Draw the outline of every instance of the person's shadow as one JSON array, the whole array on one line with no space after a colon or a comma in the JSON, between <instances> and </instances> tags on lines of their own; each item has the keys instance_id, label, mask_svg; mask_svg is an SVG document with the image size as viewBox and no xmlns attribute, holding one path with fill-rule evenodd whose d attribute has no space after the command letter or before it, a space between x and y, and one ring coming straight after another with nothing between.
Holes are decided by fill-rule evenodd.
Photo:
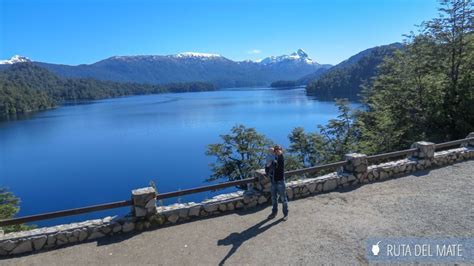
<instances>
[{"instance_id":1,"label":"person's shadow","mask_svg":"<svg viewBox=\"0 0 474 266\"><path fill-rule=\"evenodd\" d=\"M264 226L261 226L270 220L267 218L249 228L239 233L236 232L232 233L225 238L217 241L218 246L225 246L232 245L231 249L228 253L221 261L218 265L224 265L225 261L236 252L239 247L246 241L250 239L267 230L273 226L283 221L283 219L280 219L273 222Z\"/></svg>"}]
</instances>

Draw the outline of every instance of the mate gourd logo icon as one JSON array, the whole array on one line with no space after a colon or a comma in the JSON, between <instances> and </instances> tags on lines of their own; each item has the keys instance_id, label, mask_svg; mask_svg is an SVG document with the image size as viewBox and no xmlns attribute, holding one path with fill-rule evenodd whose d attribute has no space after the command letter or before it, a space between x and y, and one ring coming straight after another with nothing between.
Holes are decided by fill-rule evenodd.
<instances>
[{"instance_id":1,"label":"mate gourd logo icon","mask_svg":"<svg viewBox=\"0 0 474 266\"><path fill-rule=\"evenodd\" d=\"M380 251L379 244L382 241L378 241L375 245L372 245L372 249L371 250L374 256L378 256L378 255Z\"/></svg>"}]
</instances>

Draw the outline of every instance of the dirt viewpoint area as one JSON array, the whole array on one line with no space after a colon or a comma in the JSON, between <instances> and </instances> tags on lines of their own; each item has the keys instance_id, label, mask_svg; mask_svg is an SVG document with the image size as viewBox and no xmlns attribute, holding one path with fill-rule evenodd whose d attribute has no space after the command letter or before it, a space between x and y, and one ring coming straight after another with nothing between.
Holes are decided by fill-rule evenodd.
<instances>
[{"instance_id":1,"label":"dirt viewpoint area","mask_svg":"<svg viewBox=\"0 0 474 266\"><path fill-rule=\"evenodd\" d=\"M430 171L421 171L411 175L382 182L374 183L346 191L338 191L289 202L290 215L288 221L281 221L282 213L272 220L266 220L271 207L261 208L251 212L238 212L214 218L206 219L127 236L121 236L16 258L0 261L0 265L75 265L79 264L108 265L216 265L222 263L229 265L285 265L289 264L308 265L323 263L350 264L366 264L365 253L365 239L370 237L395 236L457 236L472 237L474 233L474 195L472 188L474 184L474 160Z\"/></svg>"}]
</instances>

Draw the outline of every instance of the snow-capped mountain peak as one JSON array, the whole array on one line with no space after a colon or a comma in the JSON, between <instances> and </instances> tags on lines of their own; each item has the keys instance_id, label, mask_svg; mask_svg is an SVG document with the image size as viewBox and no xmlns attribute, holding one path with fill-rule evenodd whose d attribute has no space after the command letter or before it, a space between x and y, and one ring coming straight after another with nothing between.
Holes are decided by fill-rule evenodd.
<instances>
[{"instance_id":1,"label":"snow-capped mountain peak","mask_svg":"<svg viewBox=\"0 0 474 266\"><path fill-rule=\"evenodd\" d=\"M288 61L299 62L308 64L312 65L313 64L318 64L315 62L313 62L311 58L309 58L308 54L302 49L298 49L297 51L289 55L273 56L268 57L263 59L261 63L266 65L268 64L272 64L279 63L284 61Z\"/></svg>"},{"instance_id":2,"label":"snow-capped mountain peak","mask_svg":"<svg viewBox=\"0 0 474 266\"><path fill-rule=\"evenodd\" d=\"M0 60L0 65L3 64L12 64L24 62L30 62L32 61L28 58L23 56L17 55L15 55L10 58L11 59L4 60Z\"/></svg>"},{"instance_id":3,"label":"snow-capped mountain peak","mask_svg":"<svg viewBox=\"0 0 474 266\"><path fill-rule=\"evenodd\" d=\"M221 55L217 54L206 53L188 52L185 52L174 55L172 55L172 57L179 58L191 58L208 59L218 58L222 57Z\"/></svg>"},{"instance_id":4,"label":"snow-capped mountain peak","mask_svg":"<svg viewBox=\"0 0 474 266\"><path fill-rule=\"evenodd\" d=\"M301 58L309 58L308 54L302 49L301 48L299 49L294 53L291 55L296 56L296 55L299 56Z\"/></svg>"},{"instance_id":5,"label":"snow-capped mountain peak","mask_svg":"<svg viewBox=\"0 0 474 266\"><path fill-rule=\"evenodd\" d=\"M184 52L182 53L170 55L144 55L122 56L114 56L108 59L128 62L126 61L146 61L151 62L158 61L162 60L166 58L183 59L190 59L207 60L223 58L225 58L218 54L205 53L189 52Z\"/></svg>"}]
</instances>

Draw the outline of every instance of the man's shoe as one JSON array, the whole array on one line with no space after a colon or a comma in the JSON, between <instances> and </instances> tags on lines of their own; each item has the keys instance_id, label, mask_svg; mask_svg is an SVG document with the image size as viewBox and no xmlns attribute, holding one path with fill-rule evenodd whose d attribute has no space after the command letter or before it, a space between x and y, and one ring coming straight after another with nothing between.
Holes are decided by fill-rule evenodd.
<instances>
[{"instance_id":1,"label":"man's shoe","mask_svg":"<svg viewBox=\"0 0 474 266\"><path fill-rule=\"evenodd\" d=\"M285 215L282 219L283 221L287 221L288 219L288 215Z\"/></svg>"},{"instance_id":2,"label":"man's shoe","mask_svg":"<svg viewBox=\"0 0 474 266\"><path fill-rule=\"evenodd\" d=\"M268 219L272 219L276 217L276 213L272 212L267 218Z\"/></svg>"}]
</instances>

